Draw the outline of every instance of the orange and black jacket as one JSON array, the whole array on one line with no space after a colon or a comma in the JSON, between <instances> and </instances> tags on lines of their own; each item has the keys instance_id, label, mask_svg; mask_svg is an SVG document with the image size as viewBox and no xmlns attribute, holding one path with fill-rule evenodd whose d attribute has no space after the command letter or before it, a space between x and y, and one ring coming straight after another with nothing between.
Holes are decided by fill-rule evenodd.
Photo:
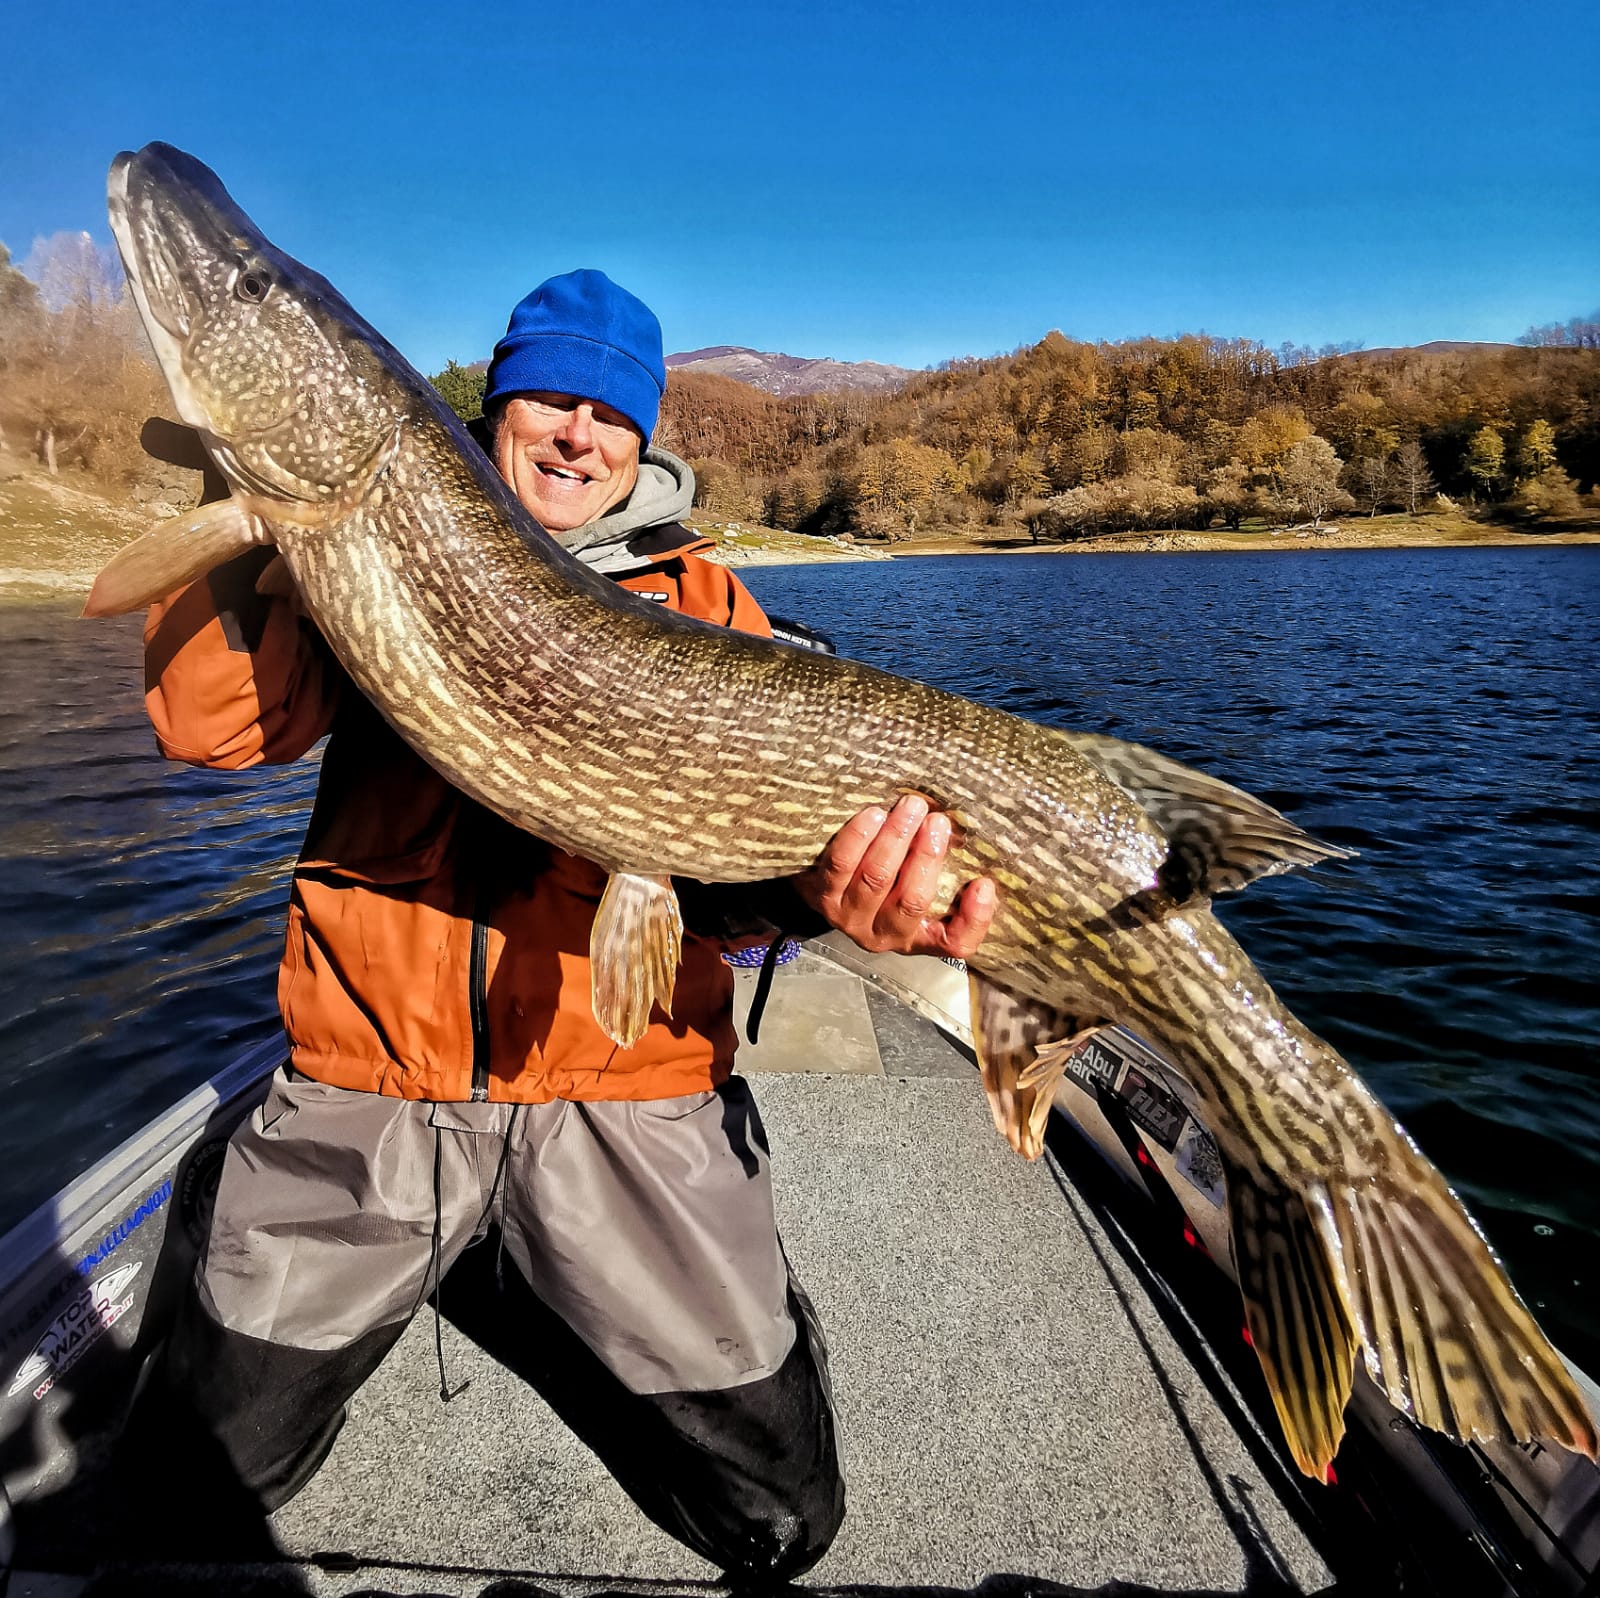
<instances>
[{"instance_id":1,"label":"orange and black jacket","mask_svg":"<svg viewBox=\"0 0 1600 1598\"><path fill-rule=\"evenodd\" d=\"M598 1028L591 1011L588 936L605 878L600 868L514 829L463 796L407 747L349 681L316 629L289 600L257 596L254 585L268 552L243 556L151 609L145 630L147 705L163 753L173 759L224 770L297 760L327 735L317 793L302 854L293 877L279 996L293 1067L328 1084L415 1099L512 1101L662 1099L712 1088L731 1072L736 1039L731 1016L732 979L715 938L687 936L670 1019L658 1010L638 1044L620 1049ZM622 585L695 617L765 636L772 630L754 598L731 573L696 556L708 544L680 533L646 570L622 577Z\"/></svg>"}]
</instances>

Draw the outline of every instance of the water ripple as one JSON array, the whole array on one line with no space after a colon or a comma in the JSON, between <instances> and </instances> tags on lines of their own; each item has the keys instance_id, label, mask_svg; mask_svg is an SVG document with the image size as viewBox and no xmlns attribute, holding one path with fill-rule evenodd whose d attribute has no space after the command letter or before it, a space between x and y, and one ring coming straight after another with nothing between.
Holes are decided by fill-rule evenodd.
<instances>
[{"instance_id":1,"label":"water ripple","mask_svg":"<svg viewBox=\"0 0 1600 1598\"><path fill-rule=\"evenodd\" d=\"M747 571L765 604L830 630L847 653L1037 719L1150 743L1247 788L1358 857L1305 876L1270 879L1219 910L1293 1009L1348 1056L1458 1186L1557 1340L1591 1370L1600 1370L1600 1319L1590 1307L1600 1275L1600 854L1599 551L1577 548L1230 556L987 558ZM142 712L138 626L77 623L67 605L0 605L0 931L0 1077L10 1111L0 1142L0 1226L14 1219L277 1023L273 992L287 881L315 783L315 760L276 772L204 773L161 762Z\"/></svg>"}]
</instances>

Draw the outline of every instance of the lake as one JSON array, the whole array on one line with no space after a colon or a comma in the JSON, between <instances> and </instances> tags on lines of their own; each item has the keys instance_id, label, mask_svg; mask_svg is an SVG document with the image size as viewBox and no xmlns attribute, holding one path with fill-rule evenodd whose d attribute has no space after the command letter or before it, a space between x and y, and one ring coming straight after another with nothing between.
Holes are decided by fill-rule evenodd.
<instances>
[{"instance_id":1,"label":"lake","mask_svg":"<svg viewBox=\"0 0 1600 1598\"><path fill-rule=\"evenodd\" d=\"M1358 859L1256 884L1217 909L1292 1009L1345 1054L1458 1187L1554 1339L1594 1373L1600 1366L1600 1035L1600 549L1534 547L1232 555L968 557L741 571L767 608L830 631L843 652L1031 717L1148 743L1251 790ZM295 768L242 774L197 772L160 761L142 712L138 625L77 622L71 606L0 599L0 1071L11 1112L0 1135L0 1226L11 1224L169 1102L277 1026L273 987L286 885L315 780L315 757Z\"/></svg>"}]
</instances>

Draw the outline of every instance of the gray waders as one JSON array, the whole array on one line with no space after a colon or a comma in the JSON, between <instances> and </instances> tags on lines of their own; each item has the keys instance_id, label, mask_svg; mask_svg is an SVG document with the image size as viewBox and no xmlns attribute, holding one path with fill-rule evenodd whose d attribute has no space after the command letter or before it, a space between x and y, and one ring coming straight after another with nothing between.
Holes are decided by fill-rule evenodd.
<instances>
[{"instance_id":1,"label":"gray waders","mask_svg":"<svg viewBox=\"0 0 1600 1598\"><path fill-rule=\"evenodd\" d=\"M175 1329L138 1399L127 1437L148 1471L154 1454L218 1505L220 1529L229 1498L260 1516L286 1501L314 1472L333 1444L348 1402L468 1246L493 1234L516 1268L499 1284L494 1249L478 1249L444 1285L444 1311L501 1361L529 1379L657 1524L739 1581L778 1581L804 1572L826 1551L844 1515L825 1346L810 1305L788 1268L775 1225L765 1136L748 1086L736 1076L715 1091L662 1101L432 1104L329 1087L284 1069L230 1143L211 1232Z\"/></svg>"}]
</instances>

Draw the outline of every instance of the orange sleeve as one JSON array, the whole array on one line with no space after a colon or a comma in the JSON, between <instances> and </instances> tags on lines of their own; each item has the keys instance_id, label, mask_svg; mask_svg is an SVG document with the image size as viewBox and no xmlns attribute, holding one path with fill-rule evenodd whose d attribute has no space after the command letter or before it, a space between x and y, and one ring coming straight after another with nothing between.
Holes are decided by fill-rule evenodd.
<instances>
[{"instance_id":1,"label":"orange sleeve","mask_svg":"<svg viewBox=\"0 0 1600 1598\"><path fill-rule=\"evenodd\" d=\"M271 554L261 550L232 561L151 608L144 629L146 706L165 757L221 770L291 762L304 754L327 732L347 680L315 626L301 619L291 600L258 596L253 585Z\"/></svg>"},{"instance_id":2,"label":"orange sleeve","mask_svg":"<svg viewBox=\"0 0 1600 1598\"><path fill-rule=\"evenodd\" d=\"M730 570L691 554L682 554L675 559L680 569L676 584L676 607L686 614L737 630L765 637L773 636L770 623L752 594ZM656 577L648 575L635 579L624 579L622 585L646 588L660 580Z\"/></svg>"}]
</instances>

